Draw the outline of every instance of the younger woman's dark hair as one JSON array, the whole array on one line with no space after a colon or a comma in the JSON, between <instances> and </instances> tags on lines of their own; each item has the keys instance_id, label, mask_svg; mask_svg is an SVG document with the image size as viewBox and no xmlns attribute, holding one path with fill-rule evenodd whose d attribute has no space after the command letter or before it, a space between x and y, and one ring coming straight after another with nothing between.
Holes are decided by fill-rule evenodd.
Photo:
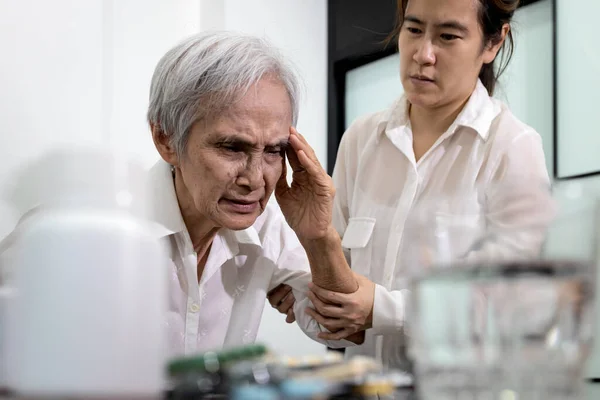
<instances>
[{"instance_id":1,"label":"younger woman's dark hair","mask_svg":"<svg viewBox=\"0 0 600 400\"><path fill-rule=\"evenodd\" d=\"M492 45L499 43L502 37L502 29L505 24L510 24L515 11L518 7L520 0L477 0L479 3L479 9L478 13L479 21L484 37L483 46ZM479 74L479 78L487 90L490 96L493 95L495 87L499 78L507 67L512 57L514 50L514 38L510 29L500 51L501 57L499 66L495 68L495 60L490 63L483 65ZM388 43L393 40L397 41L401 29L403 24L406 10L409 0L397 0L397 6L396 25L393 31L388 38Z\"/></svg>"}]
</instances>

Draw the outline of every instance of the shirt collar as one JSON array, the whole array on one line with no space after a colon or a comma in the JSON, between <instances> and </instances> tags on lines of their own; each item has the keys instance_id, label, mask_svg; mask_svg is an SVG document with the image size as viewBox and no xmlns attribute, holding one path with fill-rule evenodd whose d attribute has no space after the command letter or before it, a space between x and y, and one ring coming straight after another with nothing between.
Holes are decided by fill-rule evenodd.
<instances>
[{"instance_id":1,"label":"shirt collar","mask_svg":"<svg viewBox=\"0 0 600 400\"><path fill-rule=\"evenodd\" d=\"M168 235L185 231L186 227L181 214L175 190L171 166L161 159L149 170L149 184L150 186L149 193L151 200L150 214L149 219L161 225L164 229L161 236L168 236Z\"/></svg>"},{"instance_id":2,"label":"shirt collar","mask_svg":"<svg viewBox=\"0 0 600 400\"><path fill-rule=\"evenodd\" d=\"M171 166L161 158L149 171L150 193L152 204L150 208L150 220L160 225L159 236L162 237L177 233L187 232L187 228L181 214L176 194ZM260 238L254 226L252 226L246 229L238 231L233 231L226 229L222 230L224 234L226 241L232 253L236 255L239 250L239 244L247 244L262 247Z\"/></svg>"},{"instance_id":3,"label":"shirt collar","mask_svg":"<svg viewBox=\"0 0 600 400\"><path fill-rule=\"evenodd\" d=\"M483 140L487 139L492 122L501 111L499 104L493 101L486 89L480 80L478 80L475 88L466 104L453 123L449 130L453 130L458 127L462 126L470 128L477 132ZM408 102L404 94L402 95L382 114L377 126L378 138L382 135L393 130L410 126L410 121L408 115Z\"/></svg>"},{"instance_id":4,"label":"shirt collar","mask_svg":"<svg viewBox=\"0 0 600 400\"><path fill-rule=\"evenodd\" d=\"M467 103L455 121L454 125L468 127L477 132L484 141L488 138L491 125L501 110L501 106L490 97L486 89L480 80L478 80L476 87Z\"/></svg>"},{"instance_id":5,"label":"shirt collar","mask_svg":"<svg viewBox=\"0 0 600 400\"><path fill-rule=\"evenodd\" d=\"M240 252L240 247L244 245L248 245L258 247L262 247L259 235L254 227L251 227L244 230L237 231L227 230L223 230L221 231L224 242L227 248L227 258L231 258L238 255Z\"/></svg>"}]
</instances>

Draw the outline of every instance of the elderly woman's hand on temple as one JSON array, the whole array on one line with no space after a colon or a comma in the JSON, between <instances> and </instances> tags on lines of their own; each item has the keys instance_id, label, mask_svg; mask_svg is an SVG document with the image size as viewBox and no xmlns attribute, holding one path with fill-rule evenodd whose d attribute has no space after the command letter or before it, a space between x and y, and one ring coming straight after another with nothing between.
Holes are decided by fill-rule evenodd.
<instances>
[{"instance_id":1,"label":"elderly woman's hand on temple","mask_svg":"<svg viewBox=\"0 0 600 400\"><path fill-rule=\"evenodd\" d=\"M291 186L287 181L287 171L285 157L283 161L283 170L275 190L275 196L288 223L297 235L301 242L322 238L331 233L332 227L332 210L335 191L331 177L326 172L321 165L313 150L307 142L305 138L292 127L290 131L289 142L290 146L286 150L286 154L293 172Z\"/></svg>"}]
</instances>

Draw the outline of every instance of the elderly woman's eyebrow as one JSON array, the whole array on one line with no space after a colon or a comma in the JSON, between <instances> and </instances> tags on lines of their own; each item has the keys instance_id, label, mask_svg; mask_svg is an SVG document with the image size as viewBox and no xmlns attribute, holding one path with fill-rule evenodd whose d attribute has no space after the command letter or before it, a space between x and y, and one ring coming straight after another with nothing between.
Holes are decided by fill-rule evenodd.
<instances>
[{"instance_id":1,"label":"elderly woman's eyebrow","mask_svg":"<svg viewBox=\"0 0 600 400\"><path fill-rule=\"evenodd\" d=\"M215 142L218 145L232 145L241 148L259 148L258 144L243 137L232 135L223 135L215 138ZM265 145L265 148L270 149L276 149L285 150L289 145L289 141L286 137L286 139L279 140Z\"/></svg>"},{"instance_id":2,"label":"elderly woman's eyebrow","mask_svg":"<svg viewBox=\"0 0 600 400\"><path fill-rule=\"evenodd\" d=\"M288 139L284 139L272 144L268 144L264 147L269 148L276 148L281 150L285 150L290 145Z\"/></svg>"}]
</instances>

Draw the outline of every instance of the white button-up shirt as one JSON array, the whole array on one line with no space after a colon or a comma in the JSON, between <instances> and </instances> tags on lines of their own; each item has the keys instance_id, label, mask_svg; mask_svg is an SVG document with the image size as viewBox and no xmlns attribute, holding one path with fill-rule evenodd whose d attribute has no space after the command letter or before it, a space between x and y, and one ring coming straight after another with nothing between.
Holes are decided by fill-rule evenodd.
<instances>
[{"instance_id":1,"label":"white button-up shirt","mask_svg":"<svg viewBox=\"0 0 600 400\"><path fill-rule=\"evenodd\" d=\"M197 258L189 234L182 218L175 192L171 168L165 161L160 161L149 171L153 194L153 209L151 218L165 228L164 237L170 251L169 280L169 308L166 320L171 355L188 354L251 343L255 341L268 291L283 283L291 285L296 301L294 309L297 322L302 330L310 337L330 347L342 347L352 344L346 341L333 342L317 339L317 333L326 330L304 312L305 307L312 306L306 295L311 276L309 263L305 252L292 229L288 226L279 208L271 202L252 227L242 231L220 230L214 238L200 282L197 277ZM283 315L280 323L285 323Z\"/></svg>"},{"instance_id":2,"label":"white button-up shirt","mask_svg":"<svg viewBox=\"0 0 600 400\"><path fill-rule=\"evenodd\" d=\"M406 368L404 326L409 254L416 246L406 225L412 210L433 200L458 196L461 200L444 208L448 218L483 227L493 224L503 228L514 227L517 233L519 224L530 224L533 218L537 218L535 193L511 195L510 190L527 182L550 185L540 136L530 127L517 120L504 104L490 97L479 81L469 100L454 122L423 157L415 161L411 126L407 113L408 105L404 96L398 99L389 109L357 119L342 137L333 177L336 188L334 211L334 225L341 236L353 269L376 283L373 316L373 328L368 330L364 345L347 349L347 355L364 354L381 358L386 365ZM543 240L542 235L524 235L502 239L470 253L467 257L476 257L478 252L496 257L521 251L525 252L538 250ZM467 251L474 238L464 238L458 231L449 238L455 252ZM480 188L493 188L495 194L486 193L482 200Z\"/></svg>"}]
</instances>

